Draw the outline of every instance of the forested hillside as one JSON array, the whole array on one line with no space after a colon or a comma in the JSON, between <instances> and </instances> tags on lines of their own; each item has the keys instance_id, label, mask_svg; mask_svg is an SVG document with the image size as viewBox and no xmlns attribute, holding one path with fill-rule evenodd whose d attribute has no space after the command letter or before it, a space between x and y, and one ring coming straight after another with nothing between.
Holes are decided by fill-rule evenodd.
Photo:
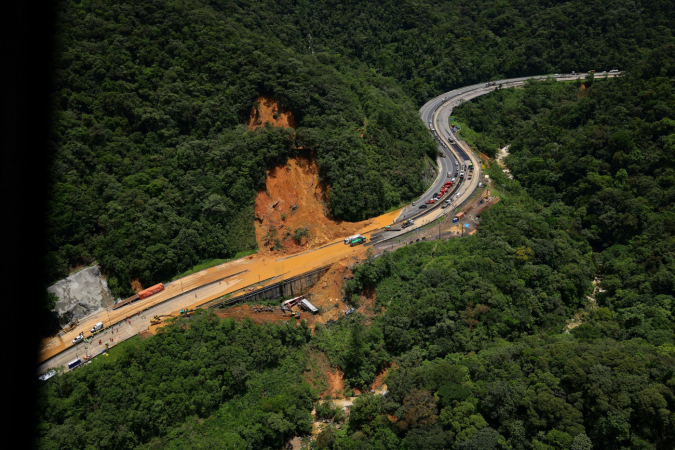
<instances>
[{"instance_id":1,"label":"forested hillside","mask_svg":"<svg viewBox=\"0 0 675 450\"><path fill-rule=\"evenodd\" d=\"M67 267L97 260L108 277L108 283L117 296L130 293L130 280L138 276L143 285L165 280L188 268L201 259L230 257L239 251L256 247L252 207L256 191L264 188L266 169L282 163L301 148L318 158L321 182L330 187L329 206L333 216L355 221L374 216L421 191L425 154L436 155L431 139L417 118L416 108L396 84L332 53L300 54L274 40L247 29L246 23L214 10L198 1L170 3L146 0L135 4L99 0L60 3L57 64L55 74L52 187L48 215L50 252L46 261L53 281L67 274ZM244 125L259 94L271 96L295 115L298 130L265 128L249 133Z\"/></svg>"},{"instance_id":2,"label":"forested hillside","mask_svg":"<svg viewBox=\"0 0 675 450\"><path fill-rule=\"evenodd\" d=\"M326 354L332 366L343 368L350 387L367 388L379 370L394 361L399 365L386 378L388 396L366 394L357 399L343 427L330 426L316 437L315 449L505 449L580 450L632 448L668 450L675 437L671 424L675 419L675 347L670 340L630 339L621 316L612 306L593 309L586 324L564 334L564 324L586 301L596 267L591 248L576 224L575 209L558 203L546 207L533 200L522 187L493 168L491 174L499 184L505 184L508 194L491 209L483 212L480 233L466 238L412 245L358 266L345 291L355 305L364 290L374 292L382 314L371 320L356 313L327 328L319 324L313 335L305 326L258 326L246 320L242 326L203 314L188 322L183 320L118 356L61 376L41 388L39 448L166 448L279 448L293 434L306 435L311 427L308 414L320 393L303 382L318 351ZM671 333L672 321L653 320L650 329L665 334ZM660 317L672 317L673 296L660 296L667 306Z\"/></svg>"},{"instance_id":3,"label":"forested hillside","mask_svg":"<svg viewBox=\"0 0 675 450\"><path fill-rule=\"evenodd\" d=\"M471 102L456 110L457 116L488 137L496 145L512 144L506 162L513 174L537 200L553 206L564 204L573 209L574 225L595 249L603 280L601 286L607 291L600 294L601 304L614 310L621 327L609 333L612 337L642 338L656 345L675 342L675 328L672 317L675 286L674 248L675 228L672 209L675 202L675 46L671 45L657 50L646 60L640 63L625 77L615 80L585 80L583 84L546 82L529 84L524 90L504 90ZM607 332L595 327L584 327L579 331L594 336Z\"/></svg>"},{"instance_id":4,"label":"forested hillside","mask_svg":"<svg viewBox=\"0 0 675 450\"><path fill-rule=\"evenodd\" d=\"M647 50L674 41L675 19L675 4L668 0L643 0L627 2L622 0L584 1L527 0L482 0L360 1L294 0L238 2L227 0L210 0L217 8L242 18L248 26L295 46L298 51L307 53L332 50L366 63L382 75L395 78L420 105L436 95L456 87L500 78L560 72L624 69Z\"/></svg>"},{"instance_id":5,"label":"forested hillside","mask_svg":"<svg viewBox=\"0 0 675 450\"><path fill-rule=\"evenodd\" d=\"M135 276L145 285L166 279L206 258L224 258L255 246L252 205L257 190L265 188L266 169L300 152L317 158L333 216L352 221L373 216L423 191L424 155L434 156L435 148L417 113L417 106L447 89L492 78L560 71L627 69L627 75L614 80L589 79L576 82L530 82L522 89L499 90L455 109L457 120L477 133L476 146L489 155L510 143L512 181L494 163L488 172L500 190L500 201L481 213L478 233L463 238L414 244L358 265L344 287L343 302L356 306L367 296L374 304L371 317L355 313L312 332L304 321L264 325L220 319L205 311L162 328L153 337L128 341L77 370L40 382L36 447L43 449L281 449L294 436L310 436L313 411L334 421L313 440L315 450L373 449L578 450L630 449L671 450L675 441L675 79L674 5L664 0L632 2L480 1L371 2L188 0L182 2L85 0L60 3L54 86L48 264L51 281L67 273L67 267L98 260L115 295L127 294ZM317 404L323 388L314 367L318 358L345 372L345 391L363 389L346 422L343 412ZM297 130L265 127L252 131L245 126L258 95L272 97L296 118ZM387 367L387 396L368 393L377 373ZM565 323L576 316L582 324L571 329ZM603 291L592 293L596 275Z\"/></svg>"},{"instance_id":6,"label":"forested hillside","mask_svg":"<svg viewBox=\"0 0 675 450\"><path fill-rule=\"evenodd\" d=\"M263 188L266 168L282 163L300 147L319 159L321 181L329 188L329 210L334 217L354 221L377 215L422 191L423 155L435 152L417 117L415 105L453 87L498 77L575 70L623 68L647 49L673 40L675 13L672 2L661 0L634 2L514 2L504 1L343 2L190 0L170 3L147 0L131 4L100 0L60 2L53 102L52 176L48 216L48 283L65 276L69 267L99 261L115 294L130 294L130 280L138 277L143 285L168 279L203 259L232 257L236 252L255 248L252 204L256 190ZM243 126L258 94L271 96L297 118L298 132L268 129L248 133Z\"/></svg>"}]
</instances>

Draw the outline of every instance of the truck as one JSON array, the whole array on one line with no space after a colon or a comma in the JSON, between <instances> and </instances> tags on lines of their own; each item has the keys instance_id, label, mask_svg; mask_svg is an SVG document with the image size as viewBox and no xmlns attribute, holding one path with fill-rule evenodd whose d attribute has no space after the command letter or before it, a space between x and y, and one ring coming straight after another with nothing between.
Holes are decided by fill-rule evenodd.
<instances>
[{"instance_id":1,"label":"truck","mask_svg":"<svg viewBox=\"0 0 675 450\"><path fill-rule=\"evenodd\" d=\"M94 327L90 330L92 334L102 329L103 327L103 323L101 322L99 322L94 325Z\"/></svg>"},{"instance_id":2,"label":"truck","mask_svg":"<svg viewBox=\"0 0 675 450\"><path fill-rule=\"evenodd\" d=\"M350 244L351 247L362 244L366 243L367 239L363 236L359 236L351 241Z\"/></svg>"},{"instance_id":3,"label":"truck","mask_svg":"<svg viewBox=\"0 0 675 450\"><path fill-rule=\"evenodd\" d=\"M300 296L284 301L281 305L282 309L287 308L287 309L298 304L300 302L306 298L304 296Z\"/></svg>"},{"instance_id":4,"label":"truck","mask_svg":"<svg viewBox=\"0 0 675 450\"><path fill-rule=\"evenodd\" d=\"M469 160L465 160L465 164L469 171L473 171L474 167L472 162Z\"/></svg>"},{"instance_id":5,"label":"truck","mask_svg":"<svg viewBox=\"0 0 675 450\"><path fill-rule=\"evenodd\" d=\"M464 212L461 212L457 214L456 213L455 217L457 220L458 221L464 218L465 214ZM454 219L453 222L455 222Z\"/></svg>"},{"instance_id":6,"label":"truck","mask_svg":"<svg viewBox=\"0 0 675 450\"><path fill-rule=\"evenodd\" d=\"M140 298L140 299L144 299L148 297L164 290L164 287L162 283L160 283L139 292L138 294Z\"/></svg>"},{"instance_id":7,"label":"truck","mask_svg":"<svg viewBox=\"0 0 675 450\"><path fill-rule=\"evenodd\" d=\"M66 333L71 331L76 328L76 327L79 323L79 321L78 319L74 319L76 320L70 322L62 329L62 333Z\"/></svg>"},{"instance_id":8,"label":"truck","mask_svg":"<svg viewBox=\"0 0 675 450\"><path fill-rule=\"evenodd\" d=\"M312 313L312 314L316 314L318 313L318 309L311 304L308 300L304 299L303 299L299 302L299 306L306 311L308 311Z\"/></svg>"},{"instance_id":9,"label":"truck","mask_svg":"<svg viewBox=\"0 0 675 450\"><path fill-rule=\"evenodd\" d=\"M356 235L351 236L344 239L344 243L345 245L349 245L351 242L353 240L361 236L360 234L356 234Z\"/></svg>"},{"instance_id":10,"label":"truck","mask_svg":"<svg viewBox=\"0 0 675 450\"><path fill-rule=\"evenodd\" d=\"M81 360L78 358L76 358L76 359L68 363L68 369L71 370L77 367L81 364Z\"/></svg>"},{"instance_id":11,"label":"truck","mask_svg":"<svg viewBox=\"0 0 675 450\"><path fill-rule=\"evenodd\" d=\"M41 381L46 381L56 375L56 370L53 369L48 372L38 377Z\"/></svg>"},{"instance_id":12,"label":"truck","mask_svg":"<svg viewBox=\"0 0 675 450\"><path fill-rule=\"evenodd\" d=\"M464 177L464 171L461 171L459 175L459 177L463 179Z\"/></svg>"}]
</instances>

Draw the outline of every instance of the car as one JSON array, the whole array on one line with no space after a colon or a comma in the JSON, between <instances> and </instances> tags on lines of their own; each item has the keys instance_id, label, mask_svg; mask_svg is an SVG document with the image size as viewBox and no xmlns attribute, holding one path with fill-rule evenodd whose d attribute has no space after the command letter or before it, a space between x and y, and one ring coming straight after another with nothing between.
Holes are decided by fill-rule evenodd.
<instances>
[{"instance_id":1,"label":"car","mask_svg":"<svg viewBox=\"0 0 675 450\"><path fill-rule=\"evenodd\" d=\"M429 204L435 203L433 202L436 200L431 199L433 200L428 200L424 203Z\"/></svg>"},{"instance_id":2,"label":"car","mask_svg":"<svg viewBox=\"0 0 675 450\"><path fill-rule=\"evenodd\" d=\"M436 198L440 195L438 193L434 193L433 196L433 198Z\"/></svg>"},{"instance_id":3,"label":"car","mask_svg":"<svg viewBox=\"0 0 675 450\"><path fill-rule=\"evenodd\" d=\"M455 177L459 176L458 175L458 172L455 172Z\"/></svg>"},{"instance_id":4,"label":"car","mask_svg":"<svg viewBox=\"0 0 675 450\"><path fill-rule=\"evenodd\" d=\"M454 183L456 180L456 178L452 178L451 182Z\"/></svg>"},{"instance_id":5,"label":"car","mask_svg":"<svg viewBox=\"0 0 675 450\"><path fill-rule=\"evenodd\" d=\"M617 69L613 69L609 71L611 72L609 73L616 73L620 71Z\"/></svg>"},{"instance_id":6,"label":"car","mask_svg":"<svg viewBox=\"0 0 675 450\"><path fill-rule=\"evenodd\" d=\"M455 165L458 166L458 162L456 161L455 160Z\"/></svg>"},{"instance_id":7,"label":"car","mask_svg":"<svg viewBox=\"0 0 675 450\"><path fill-rule=\"evenodd\" d=\"M419 206L419 209L426 209L427 207L427 205L425 204L423 204Z\"/></svg>"},{"instance_id":8,"label":"car","mask_svg":"<svg viewBox=\"0 0 675 450\"><path fill-rule=\"evenodd\" d=\"M73 344L77 344L78 343L84 339L84 336L82 335L78 335L77 337L72 340Z\"/></svg>"},{"instance_id":9,"label":"car","mask_svg":"<svg viewBox=\"0 0 675 450\"><path fill-rule=\"evenodd\" d=\"M412 206L415 206L416 204L416 202L412 202Z\"/></svg>"},{"instance_id":10,"label":"car","mask_svg":"<svg viewBox=\"0 0 675 450\"><path fill-rule=\"evenodd\" d=\"M457 193L456 196L456 198L459 198L461 194L459 193Z\"/></svg>"},{"instance_id":11,"label":"car","mask_svg":"<svg viewBox=\"0 0 675 450\"><path fill-rule=\"evenodd\" d=\"M557 73L554 74L555 77L559 77L560 75Z\"/></svg>"}]
</instances>

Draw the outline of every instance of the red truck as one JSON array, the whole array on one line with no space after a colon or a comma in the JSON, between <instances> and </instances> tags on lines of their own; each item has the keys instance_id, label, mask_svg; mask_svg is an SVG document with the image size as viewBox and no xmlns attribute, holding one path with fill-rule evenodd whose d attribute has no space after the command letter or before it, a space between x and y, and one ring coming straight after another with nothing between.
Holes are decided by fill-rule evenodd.
<instances>
[{"instance_id":1,"label":"red truck","mask_svg":"<svg viewBox=\"0 0 675 450\"><path fill-rule=\"evenodd\" d=\"M142 300L148 297L164 290L164 287L162 283L157 284L146 289L139 292L138 294Z\"/></svg>"}]
</instances>

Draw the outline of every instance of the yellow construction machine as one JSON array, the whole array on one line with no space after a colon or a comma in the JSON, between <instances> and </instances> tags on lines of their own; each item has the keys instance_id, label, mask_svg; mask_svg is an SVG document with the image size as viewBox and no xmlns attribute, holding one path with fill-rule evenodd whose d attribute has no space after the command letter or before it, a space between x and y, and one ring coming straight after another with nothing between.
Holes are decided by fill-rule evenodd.
<instances>
[{"instance_id":1,"label":"yellow construction machine","mask_svg":"<svg viewBox=\"0 0 675 450\"><path fill-rule=\"evenodd\" d=\"M66 333L74 329L78 325L79 321L80 320L76 319L75 320L70 322L66 325L64 326L62 331L65 333Z\"/></svg>"},{"instance_id":2,"label":"yellow construction machine","mask_svg":"<svg viewBox=\"0 0 675 450\"><path fill-rule=\"evenodd\" d=\"M155 315L150 321L151 325L156 325L162 322L163 321L162 318L172 318L175 316L171 315Z\"/></svg>"},{"instance_id":3,"label":"yellow construction machine","mask_svg":"<svg viewBox=\"0 0 675 450\"><path fill-rule=\"evenodd\" d=\"M291 312L291 317L293 317L297 319L300 319L300 313L298 312Z\"/></svg>"}]
</instances>

